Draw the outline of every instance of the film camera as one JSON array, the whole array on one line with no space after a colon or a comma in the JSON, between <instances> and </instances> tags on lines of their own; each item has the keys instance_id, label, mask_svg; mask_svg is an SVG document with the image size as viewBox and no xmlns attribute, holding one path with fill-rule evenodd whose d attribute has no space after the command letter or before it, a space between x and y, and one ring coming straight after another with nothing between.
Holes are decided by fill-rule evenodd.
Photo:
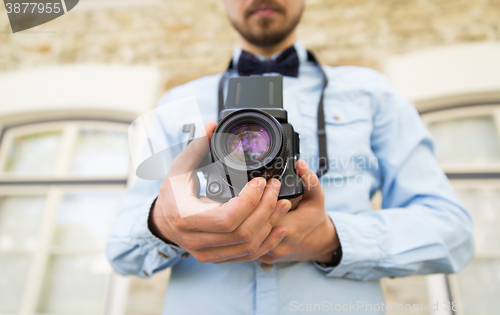
<instances>
[{"instance_id":1,"label":"film camera","mask_svg":"<svg viewBox=\"0 0 500 315\"><path fill-rule=\"evenodd\" d=\"M295 171L295 162L299 157L299 136L288 122L287 113L283 108L283 99L282 76L251 76L230 78L228 84L228 90L225 107L219 114L219 121L211 139L209 159L210 163L203 171L207 179L206 194L209 199L225 202L238 195L248 181L255 177L274 178L281 180L281 187L278 199L294 199L304 194L304 184Z\"/></svg>"}]
</instances>

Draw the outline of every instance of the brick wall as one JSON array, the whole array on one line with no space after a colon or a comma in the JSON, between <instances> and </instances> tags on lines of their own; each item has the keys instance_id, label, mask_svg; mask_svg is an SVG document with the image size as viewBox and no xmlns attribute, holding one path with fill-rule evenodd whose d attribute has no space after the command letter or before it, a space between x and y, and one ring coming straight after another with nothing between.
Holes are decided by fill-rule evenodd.
<instances>
[{"instance_id":1,"label":"brick wall","mask_svg":"<svg viewBox=\"0 0 500 315\"><path fill-rule=\"evenodd\" d=\"M144 5L126 6L114 4L106 8L85 9L82 5L60 18L38 27L21 33L11 34L4 7L0 7L0 71L12 70L47 65L94 62L101 63L146 64L158 66L162 70L164 88L167 89L201 76L218 72L225 68L237 39L225 16L221 0L158 0L159 5ZM300 35L307 47L317 52L322 61L332 65L351 64L379 68L382 61L388 56L424 48L463 42L500 40L500 0L309 0L300 28Z\"/></svg>"}]
</instances>

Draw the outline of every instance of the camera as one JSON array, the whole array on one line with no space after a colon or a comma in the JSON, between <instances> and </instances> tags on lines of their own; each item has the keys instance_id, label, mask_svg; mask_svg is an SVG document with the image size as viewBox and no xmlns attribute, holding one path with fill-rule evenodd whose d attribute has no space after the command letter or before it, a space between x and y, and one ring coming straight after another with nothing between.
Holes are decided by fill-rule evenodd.
<instances>
[{"instance_id":1,"label":"camera","mask_svg":"<svg viewBox=\"0 0 500 315\"><path fill-rule=\"evenodd\" d=\"M206 193L207 197L213 200L224 202L238 195L248 181L256 177L262 177L266 179L275 178L281 181L281 188L277 199L294 199L304 194L304 185L300 177L296 175L295 164L300 155L299 140L299 134L295 132L293 126L288 122L287 113L283 108L283 99L282 76L252 76L231 78L228 82L228 90L224 109L220 111L218 124L211 138L209 158L210 164L203 169L207 180Z\"/></svg>"}]
</instances>

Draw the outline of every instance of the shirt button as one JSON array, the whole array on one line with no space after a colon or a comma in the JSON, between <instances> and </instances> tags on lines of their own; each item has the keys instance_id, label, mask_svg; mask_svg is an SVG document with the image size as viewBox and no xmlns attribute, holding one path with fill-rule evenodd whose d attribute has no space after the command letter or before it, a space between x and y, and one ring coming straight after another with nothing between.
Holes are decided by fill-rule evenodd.
<instances>
[{"instance_id":1,"label":"shirt button","mask_svg":"<svg viewBox=\"0 0 500 315\"><path fill-rule=\"evenodd\" d=\"M161 252L159 252L159 255L164 258L167 259L169 258L169 256Z\"/></svg>"},{"instance_id":2,"label":"shirt button","mask_svg":"<svg viewBox=\"0 0 500 315\"><path fill-rule=\"evenodd\" d=\"M188 258L190 254L188 253L184 253L180 256L183 258Z\"/></svg>"},{"instance_id":3,"label":"shirt button","mask_svg":"<svg viewBox=\"0 0 500 315\"><path fill-rule=\"evenodd\" d=\"M270 270L272 267L272 265L271 264L263 263L262 262L261 267L262 269L266 271Z\"/></svg>"},{"instance_id":4,"label":"shirt button","mask_svg":"<svg viewBox=\"0 0 500 315\"><path fill-rule=\"evenodd\" d=\"M339 120L340 118L340 117L336 115L332 117L336 120Z\"/></svg>"}]
</instances>

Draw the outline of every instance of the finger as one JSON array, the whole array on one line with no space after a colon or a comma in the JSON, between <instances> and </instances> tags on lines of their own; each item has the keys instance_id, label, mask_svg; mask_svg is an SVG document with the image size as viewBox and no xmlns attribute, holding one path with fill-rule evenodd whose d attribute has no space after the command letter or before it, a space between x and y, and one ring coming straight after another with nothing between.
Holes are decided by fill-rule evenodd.
<instances>
[{"instance_id":1,"label":"finger","mask_svg":"<svg viewBox=\"0 0 500 315\"><path fill-rule=\"evenodd\" d=\"M271 215L275 211L273 218L272 223L275 223L281 215L279 210L288 211L290 207L283 210L283 207L288 204L287 199L280 203L281 207L276 211L276 206L278 202L278 198L281 185L280 181L276 179L271 179L266 187L261 199L257 205L254 205L252 198L247 198L245 194L240 194L239 198L234 198L222 206L228 207L227 217L234 229L226 229L225 232L229 232L236 231L242 224L243 226L239 231L257 231ZM251 220L247 221L248 217L252 217Z\"/></svg>"},{"instance_id":2,"label":"finger","mask_svg":"<svg viewBox=\"0 0 500 315\"><path fill-rule=\"evenodd\" d=\"M196 172L192 172L192 176L191 174L192 179L191 180L193 184L193 195L197 197L195 198L199 198L200 196L200 182L198 176Z\"/></svg>"},{"instance_id":3,"label":"finger","mask_svg":"<svg viewBox=\"0 0 500 315\"><path fill-rule=\"evenodd\" d=\"M223 232L228 233L236 230L241 223L257 208L266 190L271 190L265 194L264 203L270 206L273 198L277 199L276 195L273 196L271 187L266 187L266 180L261 177L252 179L238 195L222 205L215 206L211 203L206 203L202 201L191 202L184 207L200 207L196 214L184 217L179 223L182 229L189 231L212 232Z\"/></svg>"},{"instance_id":4,"label":"finger","mask_svg":"<svg viewBox=\"0 0 500 315\"><path fill-rule=\"evenodd\" d=\"M204 130L200 136L195 138L191 142L173 161L170 168L167 176L172 177L178 175L187 173L192 171L196 169L200 164L203 158L208 155L209 151L210 138L216 126L216 123L210 120L205 126Z\"/></svg>"},{"instance_id":5,"label":"finger","mask_svg":"<svg viewBox=\"0 0 500 315\"><path fill-rule=\"evenodd\" d=\"M308 166L305 160L300 159L296 163L296 168L298 176L300 176L305 186L305 192L304 197L312 198L321 197L322 191L319 180L317 176Z\"/></svg>"},{"instance_id":6,"label":"finger","mask_svg":"<svg viewBox=\"0 0 500 315\"><path fill-rule=\"evenodd\" d=\"M193 232L190 237L193 250L198 250L209 247L227 246L249 242L255 237L259 230L264 229L260 235L265 235L266 230L268 234L280 221L285 214L289 211L291 204L289 200L279 200L270 215L264 207L258 207L235 231L228 233L219 233Z\"/></svg>"},{"instance_id":7,"label":"finger","mask_svg":"<svg viewBox=\"0 0 500 315\"><path fill-rule=\"evenodd\" d=\"M283 226L278 226L273 228L271 232L258 249L254 254L237 258L230 259L222 261L214 262L217 264L221 263L236 262L252 260L258 259L260 257L266 254L277 246L285 237L287 233L287 229Z\"/></svg>"},{"instance_id":8,"label":"finger","mask_svg":"<svg viewBox=\"0 0 500 315\"><path fill-rule=\"evenodd\" d=\"M204 248L198 251L196 257L199 261L208 262L220 261L254 254L268 236L281 217L282 209L275 207L270 219L258 230L254 237L247 242L226 246ZM218 234L223 234L221 233L213 233L205 238L196 238L200 240L205 240ZM283 202L286 206L290 205Z\"/></svg>"},{"instance_id":9,"label":"finger","mask_svg":"<svg viewBox=\"0 0 500 315\"><path fill-rule=\"evenodd\" d=\"M270 234L274 227L269 224L265 224L256 234L254 238L253 238L248 242L234 245L217 247L206 248L201 250L194 253L195 258L201 262L217 262L244 257L256 254L266 239ZM287 229L284 227L279 230L284 231L281 229Z\"/></svg>"},{"instance_id":10,"label":"finger","mask_svg":"<svg viewBox=\"0 0 500 315\"><path fill-rule=\"evenodd\" d=\"M279 192L281 187L281 182L276 179L269 180L265 191L259 204L247 217L243 219L242 223L231 233L238 242L246 242L253 238L257 231L268 221L273 226L280 219L278 218L288 211L289 207L287 209L287 200L278 201Z\"/></svg>"},{"instance_id":11,"label":"finger","mask_svg":"<svg viewBox=\"0 0 500 315\"><path fill-rule=\"evenodd\" d=\"M217 126L217 123L215 121L209 120L205 125L205 133L209 139L209 143L211 140L211 138L214 131Z\"/></svg>"}]
</instances>

